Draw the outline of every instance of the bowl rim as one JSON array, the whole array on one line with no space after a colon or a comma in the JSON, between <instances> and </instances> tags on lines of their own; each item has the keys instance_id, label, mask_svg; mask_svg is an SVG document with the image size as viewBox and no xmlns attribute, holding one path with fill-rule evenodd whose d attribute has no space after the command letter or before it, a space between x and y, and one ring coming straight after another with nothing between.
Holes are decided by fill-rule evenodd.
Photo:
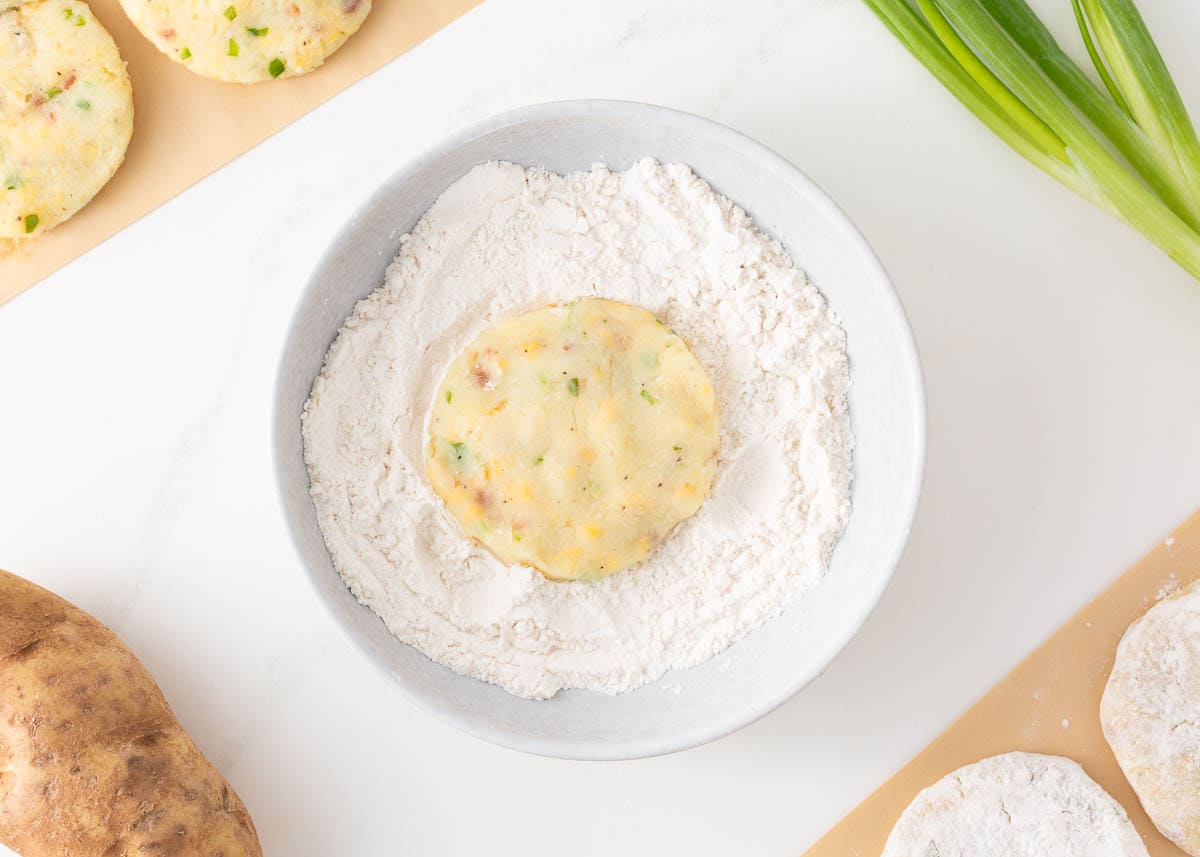
<instances>
[{"instance_id":1,"label":"bowl rim","mask_svg":"<svg viewBox=\"0 0 1200 857\"><path fill-rule=\"evenodd\" d=\"M444 138L397 166L371 194L361 201L310 270L309 278L296 298L277 360L272 404L271 441L276 488L293 549L326 612L367 658L390 678L405 699L420 710L469 735L511 749L547 757L583 761L620 761L670 754L706 744L736 732L773 712L826 671L842 653L874 612L895 575L911 534L923 485L926 465L928 417L925 381L915 337L898 292L878 256L852 220L826 192L794 164L764 144L715 120L677 109L641 102L601 99L578 99L547 102L516 108L470 124ZM818 208L883 288L878 296L896 322L903 363L913 394L913 474L896 510L896 519L904 524L879 552L881 567L887 568L838 638L829 660L785 681L753 703L723 719L663 738L647 737L603 743L533 736L482 723L411 689L357 633L320 590L316 570L305 559L298 526L289 510L283 432L296 430L296 415L283 413L284 372L302 324L301 313L322 287L319 276L354 230L362 214L376 206L400 177L416 173L450 152L500 129L532 121L581 117L606 116L655 121L667 117L681 127L748 155L800 192Z\"/></svg>"}]
</instances>

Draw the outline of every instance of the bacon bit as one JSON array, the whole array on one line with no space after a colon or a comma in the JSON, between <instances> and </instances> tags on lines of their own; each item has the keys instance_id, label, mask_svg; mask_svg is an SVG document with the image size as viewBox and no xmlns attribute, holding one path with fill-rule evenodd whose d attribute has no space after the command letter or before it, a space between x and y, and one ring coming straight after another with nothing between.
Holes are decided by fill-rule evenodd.
<instances>
[{"instance_id":1,"label":"bacon bit","mask_svg":"<svg viewBox=\"0 0 1200 857\"><path fill-rule=\"evenodd\" d=\"M476 364L472 373L472 377L481 388L489 388L492 382L490 375L483 369Z\"/></svg>"},{"instance_id":2,"label":"bacon bit","mask_svg":"<svg viewBox=\"0 0 1200 857\"><path fill-rule=\"evenodd\" d=\"M573 346L570 344L565 344L560 348L564 352L568 352L572 350Z\"/></svg>"},{"instance_id":3,"label":"bacon bit","mask_svg":"<svg viewBox=\"0 0 1200 857\"><path fill-rule=\"evenodd\" d=\"M175 38L176 34L177 34L175 29L164 29L159 31L159 35L163 38L169 40Z\"/></svg>"},{"instance_id":4,"label":"bacon bit","mask_svg":"<svg viewBox=\"0 0 1200 857\"><path fill-rule=\"evenodd\" d=\"M39 107L48 101L42 93L35 93L28 97L31 107Z\"/></svg>"},{"instance_id":5,"label":"bacon bit","mask_svg":"<svg viewBox=\"0 0 1200 857\"><path fill-rule=\"evenodd\" d=\"M361 0L346 0L343 5L344 12L347 14L352 14L357 9L360 4Z\"/></svg>"},{"instance_id":6,"label":"bacon bit","mask_svg":"<svg viewBox=\"0 0 1200 857\"><path fill-rule=\"evenodd\" d=\"M300 15L300 8L294 3L288 8L287 13L295 17Z\"/></svg>"},{"instance_id":7,"label":"bacon bit","mask_svg":"<svg viewBox=\"0 0 1200 857\"><path fill-rule=\"evenodd\" d=\"M477 506L486 511L492 504L492 497L484 488L478 488L474 493L473 498Z\"/></svg>"},{"instance_id":8,"label":"bacon bit","mask_svg":"<svg viewBox=\"0 0 1200 857\"><path fill-rule=\"evenodd\" d=\"M71 73L66 79L63 83L61 87L65 90L70 89L77 81L77 77L75 73Z\"/></svg>"}]
</instances>

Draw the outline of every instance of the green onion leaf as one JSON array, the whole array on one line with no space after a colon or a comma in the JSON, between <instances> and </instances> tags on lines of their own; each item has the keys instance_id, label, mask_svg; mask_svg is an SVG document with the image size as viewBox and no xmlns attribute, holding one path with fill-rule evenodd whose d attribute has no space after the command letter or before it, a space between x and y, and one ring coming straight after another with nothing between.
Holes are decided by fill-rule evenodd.
<instances>
[{"instance_id":1,"label":"green onion leaf","mask_svg":"<svg viewBox=\"0 0 1200 857\"><path fill-rule=\"evenodd\" d=\"M74 21L74 25L77 27L83 27L86 23L86 19L80 14L75 16Z\"/></svg>"},{"instance_id":2,"label":"green onion leaf","mask_svg":"<svg viewBox=\"0 0 1200 857\"><path fill-rule=\"evenodd\" d=\"M225 9L223 13L224 17L231 21L237 17L237 12L235 8L231 5Z\"/></svg>"},{"instance_id":3,"label":"green onion leaf","mask_svg":"<svg viewBox=\"0 0 1200 857\"><path fill-rule=\"evenodd\" d=\"M540 456L535 459L534 464L535 466L539 466L543 464L544 460L544 456Z\"/></svg>"},{"instance_id":4,"label":"green onion leaf","mask_svg":"<svg viewBox=\"0 0 1200 857\"><path fill-rule=\"evenodd\" d=\"M272 78L278 78L285 70L285 63L279 58L275 58L269 63L268 70Z\"/></svg>"},{"instance_id":5,"label":"green onion leaf","mask_svg":"<svg viewBox=\"0 0 1200 857\"><path fill-rule=\"evenodd\" d=\"M227 55L231 57L237 57L239 54L239 47L237 42L231 38L228 43Z\"/></svg>"},{"instance_id":6,"label":"green onion leaf","mask_svg":"<svg viewBox=\"0 0 1200 857\"><path fill-rule=\"evenodd\" d=\"M38 214L29 214L24 217L24 230L26 234L32 233L37 227L40 221Z\"/></svg>"},{"instance_id":7,"label":"green onion leaf","mask_svg":"<svg viewBox=\"0 0 1200 857\"><path fill-rule=\"evenodd\" d=\"M1017 124L1039 148L1064 162L1068 161L1062 140L1007 87L989 70L963 41L932 0L917 0L918 5L934 32L967 73L977 82L987 96Z\"/></svg>"},{"instance_id":8,"label":"green onion leaf","mask_svg":"<svg viewBox=\"0 0 1200 857\"><path fill-rule=\"evenodd\" d=\"M864 0L869 7L912 54L969 110L991 130L1030 162L1079 193L1086 193L1086 185L1074 170L1036 144L1028 133L993 101L948 51L926 21L903 0Z\"/></svg>"},{"instance_id":9,"label":"green onion leaf","mask_svg":"<svg viewBox=\"0 0 1200 857\"><path fill-rule=\"evenodd\" d=\"M579 379L574 377L568 381L568 391L571 396L575 397L579 397Z\"/></svg>"},{"instance_id":10,"label":"green onion leaf","mask_svg":"<svg viewBox=\"0 0 1200 857\"><path fill-rule=\"evenodd\" d=\"M1084 0L1082 8L1118 86L1129 105L1130 111L1143 130L1174 156L1183 174L1193 200L1200 206L1200 140L1167 67L1132 0Z\"/></svg>"},{"instance_id":11,"label":"green onion leaf","mask_svg":"<svg viewBox=\"0 0 1200 857\"><path fill-rule=\"evenodd\" d=\"M1125 114L1131 115L1131 111L1120 90L1112 78L1104 61L1097 48L1091 33L1091 29L1082 6L1079 0L1071 0L1078 28L1080 32L1088 54L1102 82L1113 100Z\"/></svg>"},{"instance_id":12,"label":"green onion leaf","mask_svg":"<svg viewBox=\"0 0 1200 857\"><path fill-rule=\"evenodd\" d=\"M465 457L465 452L466 444L463 442L452 442L451 446L453 450L454 458L456 462L462 462Z\"/></svg>"},{"instance_id":13,"label":"green onion leaf","mask_svg":"<svg viewBox=\"0 0 1200 857\"><path fill-rule=\"evenodd\" d=\"M640 394L649 404L653 405L657 404L657 399L647 390L643 388L640 393Z\"/></svg>"},{"instance_id":14,"label":"green onion leaf","mask_svg":"<svg viewBox=\"0 0 1200 857\"><path fill-rule=\"evenodd\" d=\"M192 53L189 48L185 46L180 51L179 56L181 60L187 60L192 57Z\"/></svg>"},{"instance_id":15,"label":"green onion leaf","mask_svg":"<svg viewBox=\"0 0 1200 857\"><path fill-rule=\"evenodd\" d=\"M64 19L69 20L74 16L74 12L71 8L66 8L62 11L64 11Z\"/></svg>"},{"instance_id":16,"label":"green onion leaf","mask_svg":"<svg viewBox=\"0 0 1200 857\"><path fill-rule=\"evenodd\" d=\"M53 99L62 93L61 89L57 87L53 87L48 90L46 95L47 99Z\"/></svg>"},{"instance_id":17,"label":"green onion leaf","mask_svg":"<svg viewBox=\"0 0 1200 857\"><path fill-rule=\"evenodd\" d=\"M265 36L269 31L269 27L254 28L256 27L246 27L245 30L254 36L259 37Z\"/></svg>"},{"instance_id":18,"label":"green onion leaf","mask_svg":"<svg viewBox=\"0 0 1200 857\"><path fill-rule=\"evenodd\" d=\"M80 109L87 111L91 111L91 103L86 99L81 99L76 100L76 106Z\"/></svg>"},{"instance_id":19,"label":"green onion leaf","mask_svg":"<svg viewBox=\"0 0 1200 857\"><path fill-rule=\"evenodd\" d=\"M453 393L451 390L447 390L445 394L445 402L448 404L452 402L453 397Z\"/></svg>"},{"instance_id":20,"label":"green onion leaf","mask_svg":"<svg viewBox=\"0 0 1200 857\"><path fill-rule=\"evenodd\" d=\"M6 190L14 190L20 186L21 182L20 178L15 175L10 175L5 180L5 186Z\"/></svg>"}]
</instances>

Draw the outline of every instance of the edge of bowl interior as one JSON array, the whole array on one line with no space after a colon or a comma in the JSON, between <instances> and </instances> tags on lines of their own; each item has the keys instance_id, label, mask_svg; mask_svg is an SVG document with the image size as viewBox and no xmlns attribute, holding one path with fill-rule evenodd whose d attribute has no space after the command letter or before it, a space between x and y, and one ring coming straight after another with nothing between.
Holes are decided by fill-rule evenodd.
<instances>
[{"instance_id":1,"label":"edge of bowl interior","mask_svg":"<svg viewBox=\"0 0 1200 857\"><path fill-rule=\"evenodd\" d=\"M925 456L925 399L917 350L897 293L867 242L841 210L799 170L766 147L711 120L660 107L626 102L573 100L514 110L466 129L400 170L366 202L334 241L298 301L279 367L273 431L275 462L287 524L309 577L337 621L416 705L459 729L503 746L547 756L592 760L637 758L679 751L724 736L770 712L821 673L857 632L882 595L900 559L916 511ZM781 240L841 316L847 330L852 382L849 407L856 434L854 509L822 586L717 657L693 669L670 672L652 684L618 697L574 689L542 702L520 699L495 686L452 673L391 636L377 616L355 600L332 566L310 501L298 417L330 343L356 302L380 285L401 238L447 186L479 162L500 159L567 172L602 161L619 170L646 156L685 163L745 209L766 232Z\"/></svg>"}]
</instances>

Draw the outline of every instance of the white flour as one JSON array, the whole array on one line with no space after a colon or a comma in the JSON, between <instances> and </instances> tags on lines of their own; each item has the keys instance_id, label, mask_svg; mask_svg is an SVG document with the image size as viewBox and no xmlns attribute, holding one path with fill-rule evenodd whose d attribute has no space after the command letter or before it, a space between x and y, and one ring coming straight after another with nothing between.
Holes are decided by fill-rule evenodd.
<instances>
[{"instance_id":1,"label":"white flour","mask_svg":"<svg viewBox=\"0 0 1200 857\"><path fill-rule=\"evenodd\" d=\"M1200 583L1193 584L1157 604L1127 630L1118 648L1114 665L1101 702L1101 721L1104 734L1126 776L1151 819L1164 834L1190 855L1200 855ZM1173 574L1162 590L1180 586Z\"/></svg>"},{"instance_id":2,"label":"white flour","mask_svg":"<svg viewBox=\"0 0 1200 857\"><path fill-rule=\"evenodd\" d=\"M566 176L500 163L482 164L448 189L406 237L383 286L359 303L330 350L303 414L305 449L318 519L335 565L356 597L380 615L394 635L444 665L527 697L546 698L569 686L618 693L655 679L671 667L697 666L817 585L849 514L852 439L845 400L848 378L844 332L824 301L776 243L757 231L747 215L684 167L644 160L622 174L602 169ZM720 462L712 494L695 516L679 525L645 562L596 583L549 583L534 569L506 566L462 535L426 482L423 463L426 417L436 385L449 362L485 326L541 305L597 296L647 307L685 338L714 383L721 421Z\"/></svg>"},{"instance_id":3,"label":"white flour","mask_svg":"<svg viewBox=\"0 0 1200 857\"><path fill-rule=\"evenodd\" d=\"M881 857L1147 857L1147 851L1124 809L1073 761L1059 757L1022 753L1007 753L960 768L920 793L900 817L888 840Z\"/></svg>"}]
</instances>

